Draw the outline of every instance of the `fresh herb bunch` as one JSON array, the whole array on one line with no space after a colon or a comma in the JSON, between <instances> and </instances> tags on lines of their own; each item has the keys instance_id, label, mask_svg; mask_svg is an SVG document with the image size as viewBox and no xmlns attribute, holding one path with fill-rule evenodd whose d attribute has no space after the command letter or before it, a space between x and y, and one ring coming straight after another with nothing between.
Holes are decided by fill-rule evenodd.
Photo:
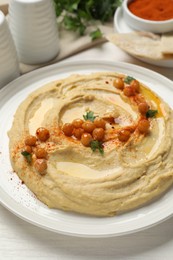
<instances>
[{"instance_id":1,"label":"fresh herb bunch","mask_svg":"<svg viewBox=\"0 0 173 260\"><path fill-rule=\"evenodd\" d=\"M98 20L103 23L108 21L112 18L117 7L121 5L122 4L122 0L54 0L56 13L57 17L62 17L61 21L62 23L66 29L79 32L80 35L84 35L85 31L87 27L90 23L91 21ZM101 30L97 29L91 33L90 36L94 39L100 38L102 35Z\"/></svg>"}]
</instances>

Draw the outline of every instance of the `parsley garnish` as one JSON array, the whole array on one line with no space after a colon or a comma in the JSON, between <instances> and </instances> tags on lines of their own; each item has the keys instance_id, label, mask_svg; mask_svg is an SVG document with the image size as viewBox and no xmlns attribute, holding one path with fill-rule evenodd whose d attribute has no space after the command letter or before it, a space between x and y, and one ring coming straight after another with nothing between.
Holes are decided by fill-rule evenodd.
<instances>
[{"instance_id":1,"label":"parsley garnish","mask_svg":"<svg viewBox=\"0 0 173 260\"><path fill-rule=\"evenodd\" d=\"M95 115L94 117L94 112L90 111L85 114L87 115L83 115L83 117L86 121L89 120L93 122L96 117Z\"/></svg>"},{"instance_id":2,"label":"parsley garnish","mask_svg":"<svg viewBox=\"0 0 173 260\"><path fill-rule=\"evenodd\" d=\"M68 0L54 0L55 8L57 17L59 18L58 21L60 26L64 26L67 30L77 31L80 35L84 34L88 26L94 24L94 20L99 21L102 23L109 21L113 18L116 8L122 4L122 0ZM92 39L97 39L97 38L102 36L98 31L95 35L94 31L94 38L91 34Z\"/></svg>"},{"instance_id":3,"label":"parsley garnish","mask_svg":"<svg viewBox=\"0 0 173 260\"><path fill-rule=\"evenodd\" d=\"M158 110L149 110L146 112L146 116L147 118L151 117L155 117L155 116L158 112Z\"/></svg>"},{"instance_id":4,"label":"parsley garnish","mask_svg":"<svg viewBox=\"0 0 173 260\"><path fill-rule=\"evenodd\" d=\"M128 76L124 78L124 82L128 84L132 83L130 82L136 79L130 76Z\"/></svg>"},{"instance_id":5,"label":"parsley garnish","mask_svg":"<svg viewBox=\"0 0 173 260\"><path fill-rule=\"evenodd\" d=\"M64 15L63 21L64 25L67 30L76 31L78 30L81 36L82 35L83 35L86 28L85 26L79 18L80 17L74 17L67 15L65 17Z\"/></svg>"},{"instance_id":6,"label":"parsley garnish","mask_svg":"<svg viewBox=\"0 0 173 260\"><path fill-rule=\"evenodd\" d=\"M95 40L102 37L103 36L102 33L99 28L96 30L91 32L90 35L91 39L94 40Z\"/></svg>"},{"instance_id":7,"label":"parsley garnish","mask_svg":"<svg viewBox=\"0 0 173 260\"><path fill-rule=\"evenodd\" d=\"M26 151L22 151L21 153L25 158L29 164L33 161L32 160L31 154Z\"/></svg>"},{"instance_id":8,"label":"parsley garnish","mask_svg":"<svg viewBox=\"0 0 173 260\"><path fill-rule=\"evenodd\" d=\"M102 142L96 140L92 140L94 141L91 141L90 146L92 150L92 151L96 151L98 149L101 155L102 154L103 155L104 154L103 145L102 147Z\"/></svg>"}]
</instances>

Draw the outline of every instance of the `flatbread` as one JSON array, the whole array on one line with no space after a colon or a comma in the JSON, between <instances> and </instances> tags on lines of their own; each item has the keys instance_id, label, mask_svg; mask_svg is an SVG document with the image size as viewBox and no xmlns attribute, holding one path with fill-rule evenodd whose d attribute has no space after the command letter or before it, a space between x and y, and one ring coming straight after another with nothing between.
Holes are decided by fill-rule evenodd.
<instances>
[{"instance_id":1,"label":"flatbread","mask_svg":"<svg viewBox=\"0 0 173 260\"><path fill-rule=\"evenodd\" d=\"M107 39L114 44L119 47L123 50L132 55L137 56L143 58L147 58L155 60L160 60L165 59L164 55L161 50L161 43L160 36L157 36L151 33L146 33L148 32L143 33L134 32L130 33L125 33L121 34L117 33L113 34L107 36Z\"/></svg>"},{"instance_id":2,"label":"flatbread","mask_svg":"<svg viewBox=\"0 0 173 260\"><path fill-rule=\"evenodd\" d=\"M161 49L162 53L169 54L173 54L173 32L165 34L163 34L161 38Z\"/></svg>"},{"instance_id":3,"label":"flatbread","mask_svg":"<svg viewBox=\"0 0 173 260\"><path fill-rule=\"evenodd\" d=\"M125 33L121 34L117 33L113 34L107 36L107 39L111 42L116 45L123 50L130 54L138 57L150 59L155 60L162 60L173 59L173 32L164 34L160 36L160 35L155 34L148 32L134 32L130 33Z\"/></svg>"}]
</instances>

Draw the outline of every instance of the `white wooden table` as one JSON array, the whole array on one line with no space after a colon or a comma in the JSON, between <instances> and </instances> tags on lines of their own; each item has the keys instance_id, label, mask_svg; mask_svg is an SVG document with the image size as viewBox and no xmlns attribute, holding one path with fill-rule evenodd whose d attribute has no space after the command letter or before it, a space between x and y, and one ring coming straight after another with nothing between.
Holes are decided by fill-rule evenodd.
<instances>
[{"instance_id":1,"label":"white wooden table","mask_svg":"<svg viewBox=\"0 0 173 260\"><path fill-rule=\"evenodd\" d=\"M158 225L146 230L126 236L110 238L92 238L81 238L64 236L41 229L26 222L20 219L7 210L2 206L0 206L0 260L32 260L43 260L47 259L54 260L72 260L97 259L101 260L112 259L121 259L119 260L129 259L166 260L173 260L173 218L171 218ZM84 52L70 58L65 61L88 60L94 59L101 60L105 60L129 62L149 68L162 74L173 80L173 69L163 68L153 66L143 63L128 55L109 43L108 43ZM0 3L8 2L4 0L0 0Z\"/></svg>"}]
</instances>

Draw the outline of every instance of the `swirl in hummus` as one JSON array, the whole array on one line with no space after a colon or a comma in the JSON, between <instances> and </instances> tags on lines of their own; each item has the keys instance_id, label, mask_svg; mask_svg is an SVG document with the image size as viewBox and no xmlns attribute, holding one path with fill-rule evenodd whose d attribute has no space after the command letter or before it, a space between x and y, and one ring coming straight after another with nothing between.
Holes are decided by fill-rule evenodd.
<instances>
[{"instance_id":1,"label":"swirl in hummus","mask_svg":"<svg viewBox=\"0 0 173 260\"><path fill-rule=\"evenodd\" d=\"M99 216L110 216L130 210L149 202L165 192L173 184L173 147L172 143L173 121L172 111L167 104L147 87L133 78L126 75L110 72L102 72L89 75L73 75L67 78L48 84L29 95L18 108L15 114L12 127L9 132L11 161L13 168L19 177L36 196L41 201L52 208ZM74 120L85 122L83 115L87 114L94 115L92 125L96 117L105 122L100 139L96 140L100 145L99 149L92 149L91 145L82 142L81 136L87 129L81 130L80 136L74 134L74 127L70 133L63 130L65 125L69 124L73 125ZM90 130L91 142L98 138ZM38 162L44 162L40 171ZM26 160L24 155L29 155L31 160ZM29 136L33 138L30 142L26 141ZM43 138L39 135L43 129Z\"/></svg>"}]
</instances>

